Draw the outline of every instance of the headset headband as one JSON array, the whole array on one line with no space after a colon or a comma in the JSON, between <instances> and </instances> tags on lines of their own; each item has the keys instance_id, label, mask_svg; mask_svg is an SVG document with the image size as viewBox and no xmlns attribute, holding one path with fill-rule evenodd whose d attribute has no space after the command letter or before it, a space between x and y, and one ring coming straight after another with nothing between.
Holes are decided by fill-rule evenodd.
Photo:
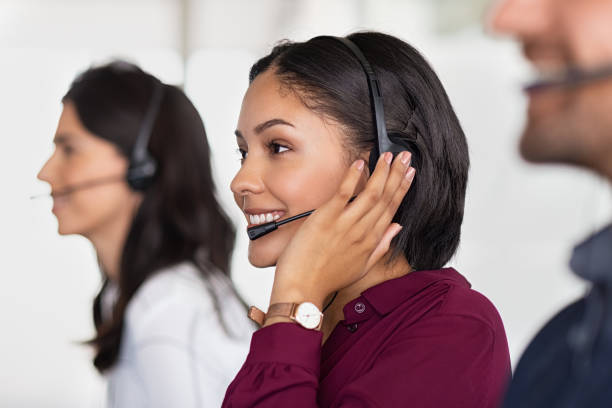
<instances>
[{"instance_id":1,"label":"headset headband","mask_svg":"<svg viewBox=\"0 0 612 408\"><path fill-rule=\"evenodd\" d=\"M159 81L155 79L155 85L151 99L140 128L132 151L131 160L132 164L137 165L147 159L149 155L148 151L148 147L155 120L159 111L164 92L163 84Z\"/></svg>"},{"instance_id":2,"label":"headset headband","mask_svg":"<svg viewBox=\"0 0 612 408\"><path fill-rule=\"evenodd\" d=\"M370 97L377 137L378 145L378 154L384 152L391 151L394 144L390 140L388 136L385 123L385 119L383 103L383 99L378 79L374 71L364 55L355 43L348 39L343 37L331 37L342 43L352 52L359 62L362 67L367 78Z\"/></svg>"},{"instance_id":3,"label":"headset headband","mask_svg":"<svg viewBox=\"0 0 612 408\"><path fill-rule=\"evenodd\" d=\"M130 158L130 165L126 177L128 183L134 191L144 191L150 186L156 173L157 168L157 164L155 160L148 151L148 147L154 124L158 114L163 97L164 91L164 84L155 79L153 92L152 96L135 141Z\"/></svg>"}]
</instances>

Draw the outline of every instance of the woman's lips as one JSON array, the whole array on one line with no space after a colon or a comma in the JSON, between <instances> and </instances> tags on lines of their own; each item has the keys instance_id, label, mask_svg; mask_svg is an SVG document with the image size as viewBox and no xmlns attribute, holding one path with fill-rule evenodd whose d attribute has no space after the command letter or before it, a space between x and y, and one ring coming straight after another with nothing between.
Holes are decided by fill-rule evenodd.
<instances>
[{"instance_id":1,"label":"woman's lips","mask_svg":"<svg viewBox=\"0 0 612 408\"><path fill-rule=\"evenodd\" d=\"M60 210L65 207L65 206L69 200L70 199L66 196L58 195L57 196L53 196L53 203L52 212L55 214Z\"/></svg>"}]
</instances>

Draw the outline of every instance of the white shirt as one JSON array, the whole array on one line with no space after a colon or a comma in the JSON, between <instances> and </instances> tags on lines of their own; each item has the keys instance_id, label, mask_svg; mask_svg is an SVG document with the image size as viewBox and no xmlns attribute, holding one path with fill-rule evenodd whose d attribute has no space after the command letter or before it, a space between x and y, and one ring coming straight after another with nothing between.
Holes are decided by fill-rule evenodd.
<instances>
[{"instance_id":1,"label":"white shirt","mask_svg":"<svg viewBox=\"0 0 612 408\"><path fill-rule=\"evenodd\" d=\"M247 355L251 335L254 328L246 316L246 311L229 286L229 279L219 273L212 276L208 284L202 279L198 270L192 263L186 262L157 273L145 281L128 304L125 318L119 359L107 375L108 381L107 407L112 408L197 408L220 407L227 387L239 370ZM215 291L226 326L233 336L228 335L221 324L208 288Z\"/></svg>"}]
</instances>

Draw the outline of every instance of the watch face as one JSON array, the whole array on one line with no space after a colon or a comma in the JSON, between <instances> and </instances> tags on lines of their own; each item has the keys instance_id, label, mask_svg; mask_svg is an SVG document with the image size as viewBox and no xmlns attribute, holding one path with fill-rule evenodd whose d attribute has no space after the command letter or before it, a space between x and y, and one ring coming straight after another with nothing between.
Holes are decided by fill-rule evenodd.
<instances>
[{"instance_id":1,"label":"watch face","mask_svg":"<svg viewBox=\"0 0 612 408\"><path fill-rule=\"evenodd\" d=\"M313 304L309 302L304 302L299 305L296 311L296 320L299 324L308 329L314 329L318 327L321 321L322 315L318 308Z\"/></svg>"}]
</instances>

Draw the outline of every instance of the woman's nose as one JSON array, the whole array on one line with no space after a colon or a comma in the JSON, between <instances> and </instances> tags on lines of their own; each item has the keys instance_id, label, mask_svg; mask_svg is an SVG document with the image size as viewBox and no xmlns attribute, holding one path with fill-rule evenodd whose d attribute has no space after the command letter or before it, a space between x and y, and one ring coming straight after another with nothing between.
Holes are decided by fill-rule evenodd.
<instances>
[{"instance_id":1,"label":"woman's nose","mask_svg":"<svg viewBox=\"0 0 612 408\"><path fill-rule=\"evenodd\" d=\"M37 177L40 180L48 183L52 183L51 182L53 178L53 165L55 153L53 153L47 160L38 172Z\"/></svg>"},{"instance_id":2,"label":"woman's nose","mask_svg":"<svg viewBox=\"0 0 612 408\"><path fill-rule=\"evenodd\" d=\"M262 166L258 164L253 160L245 159L241 167L233 179L230 185L230 188L234 195L239 196L246 196L250 194L258 194L264 191L263 174Z\"/></svg>"}]
</instances>

